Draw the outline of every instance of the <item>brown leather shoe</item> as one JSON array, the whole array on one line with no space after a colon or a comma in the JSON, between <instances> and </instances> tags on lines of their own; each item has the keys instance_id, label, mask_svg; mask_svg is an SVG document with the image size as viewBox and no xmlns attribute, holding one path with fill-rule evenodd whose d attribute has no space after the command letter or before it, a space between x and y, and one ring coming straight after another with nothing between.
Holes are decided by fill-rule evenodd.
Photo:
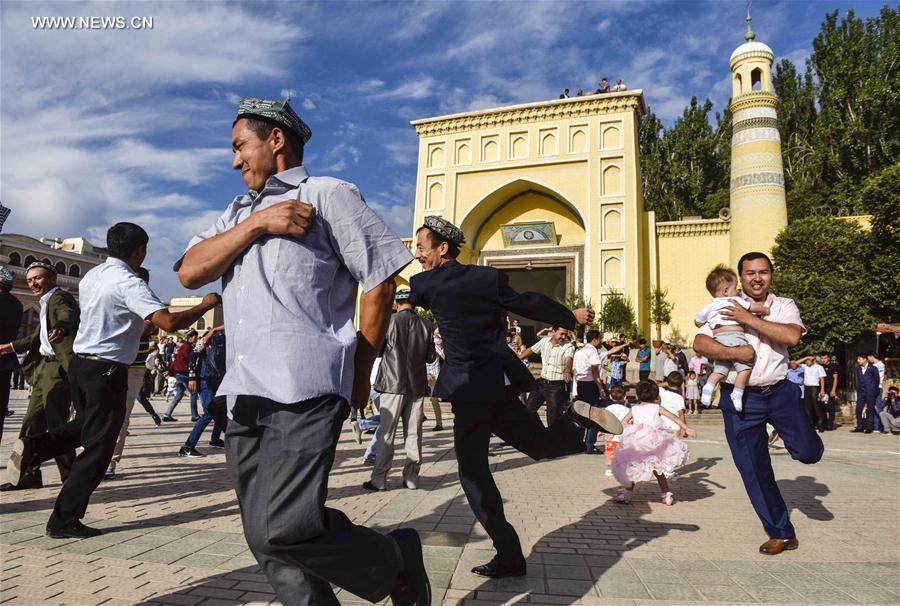
<instances>
[{"instance_id":1,"label":"brown leather shoe","mask_svg":"<svg viewBox=\"0 0 900 606\"><path fill-rule=\"evenodd\" d=\"M759 549L760 553L768 555L776 555L786 550L794 550L798 548L799 543L796 537L786 539L772 538L761 545Z\"/></svg>"}]
</instances>

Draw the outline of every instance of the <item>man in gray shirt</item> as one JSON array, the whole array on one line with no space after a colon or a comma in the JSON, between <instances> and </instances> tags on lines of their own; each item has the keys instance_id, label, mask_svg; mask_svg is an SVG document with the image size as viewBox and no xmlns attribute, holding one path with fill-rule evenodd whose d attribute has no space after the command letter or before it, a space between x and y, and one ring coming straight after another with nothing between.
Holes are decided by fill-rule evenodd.
<instances>
[{"instance_id":1,"label":"man in gray shirt","mask_svg":"<svg viewBox=\"0 0 900 606\"><path fill-rule=\"evenodd\" d=\"M430 591L418 534L412 529L395 530L386 536L353 523L342 512L326 507L327 484L343 422L348 417L351 405L361 410L370 393L369 374L387 330L395 288L394 276L413 259L409 251L366 204L354 185L327 177L311 177L302 165L303 149L312 133L287 102L244 98L240 103L232 131L233 169L240 170L249 193L237 196L213 226L193 239L177 269L182 285L192 289L222 278L226 330L229 335L225 376L217 394L227 396L230 416L226 437L226 458L240 504L245 537L260 566L284 605L337 604L331 584L374 603L390 595L394 604L430 604ZM358 333L353 323L358 285L365 291Z\"/></svg>"},{"instance_id":2,"label":"man in gray shirt","mask_svg":"<svg viewBox=\"0 0 900 606\"><path fill-rule=\"evenodd\" d=\"M376 434L379 438L377 445L376 458L370 481L364 483L363 488L370 491L385 490L388 473L393 462L395 434L398 424L403 421L406 462L403 469L402 481L405 488L416 489L421 461L421 438L424 415L424 398L429 392L426 365L434 361L436 354L433 338L434 325L416 314L414 306L409 303L410 291L404 288L396 293L397 311L391 318L374 387L381 394L379 411L381 432Z\"/></svg>"}]
</instances>

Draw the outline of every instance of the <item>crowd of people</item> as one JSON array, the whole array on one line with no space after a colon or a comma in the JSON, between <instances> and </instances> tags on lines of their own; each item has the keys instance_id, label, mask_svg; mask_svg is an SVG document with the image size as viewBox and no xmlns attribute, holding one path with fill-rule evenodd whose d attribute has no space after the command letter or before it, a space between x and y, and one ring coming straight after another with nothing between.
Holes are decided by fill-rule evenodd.
<instances>
[{"instance_id":1,"label":"crowd of people","mask_svg":"<svg viewBox=\"0 0 900 606\"><path fill-rule=\"evenodd\" d=\"M108 259L81 279L78 300L56 286L55 268L42 262L29 265L25 279L41 305L39 326L27 337L15 340L22 308L11 294L12 274L0 268L0 383L8 389L13 367L20 362L32 391L23 424L8 461L6 491L41 487L40 463L55 459L63 482L45 531L52 538L87 538L103 533L82 523L93 492L121 463L132 408L137 401L158 425L177 421L173 414L186 392L191 395L192 430L177 455L195 458L200 437L211 422L217 426L209 445L224 447L247 544L282 604L335 603L334 586L374 603L389 597L398 606L431 604L431 589L418 532L408 527L380 534L326 504L328 481L345 421L361 446L364 433L373 432L362 461L373 468L363 490L389 490L398 426L403 428L405 458L399 485L419 490L426 400L435 416L434 431L443 429L441 402L450 402L453 414L453 442L460 484L471 510L491 539L496 554L471 572L489 578L526 576L528 564L515 528L508 520L488 459L492 435L534 460L602 452L621 490L613 499L624 506L633 501L636 482L656 481L666 507L676 502L671 483L690 454L684 438L697 436L685 419L718 399L732 456L768 538L758 551L772 556L799 546L766 449L766 426L771 423L794 459L812 465L824 454L818 403L838 389L838 374L804 368L803 398L789 377L788 348L798 345L805 329L795 302L770 293L773 264L763 252L743 255L736 270L716 267L705 284L714 301L697 315L698 332L690 361L680 345L660 344L654 352L644 340L610 339L589 328L595 313L588 306L573 310L541 294L515 292L502 270L458 262L465 235L444 217L428 216L416 232L413 254L365 203L356 187L332 178L311 176L302 165L303 148L313 133L286 101L242 99L232 126L233 168L240 170L248 192L236 197L215 223L192 239L174 268L186 289L222 281L222 295L209 293L192 309L171 313L150 288L145 261L150 236L134 223L116 223L107 232ZM864 432L872 424L880 382L877 363L859 356L857 414ZM190 329L181 342L153 335L184 330L221 303L228 323L201 335ZM522 327L514 316L550 325L535 343L524 343ZM879 417L886 426L896 427L898 404L894 389ZM396 275L415 259L421 267L405 289L396 290ZM170 397L161 416L148 398L165 386ZM627 371L633 348L639 374L635 383ZM816 407L807 412L801 402L809 395ZM539 354L541 367L537 380L531 370ZM358 288L365 292L357 311ZM435 323L415 310L429 311Z\"/></svg>"},{"instance_id":2,"label":"crowd of people","mask_svg":"<svg viewBox=\"0 0 900 606\"><path fill-rule=\"evenodd\" d=\"M607 78L603 78L597 85L598 87L592 94L590 91L586 92L583 88L579 88L573 96L568 88L563 89L559 96L560 99L565 99L573 97L579 97L594 94L602 94L616 92L622 92L627 90L627 86L623 83L622 79L617 79L612 86Z\"/></svg>"}]
</instances>

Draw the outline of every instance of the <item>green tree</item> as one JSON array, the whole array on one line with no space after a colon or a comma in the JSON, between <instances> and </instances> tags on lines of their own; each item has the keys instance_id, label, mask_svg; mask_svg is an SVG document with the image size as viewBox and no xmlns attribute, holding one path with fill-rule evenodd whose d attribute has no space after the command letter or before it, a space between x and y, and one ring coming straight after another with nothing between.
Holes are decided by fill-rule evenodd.
<instances>
[{"instance_id":1,"label":"green tree","mask_svg":"<svg viewBox=\"0 0 900 606\"><path fill-rule=\"evenodd\" d=\"M870 306L875 316L881 321L892 322L898 319L897 289L898 269L900 265L900 162L878 172L867 179L860 190L857 205L872 216L871 234L868 241L866 278L870 285L868 291L871 298Z\"/></svg>"},{"instance_id":2,"label":"green tree","mask_svg":"<svg viewBox=\"0 0 900 606\"><path fill-rule=\"evenodd\" d=\"M598 321L603 331L629 335L632 333L635 323L635 315L633 305L628 297L616 291L612 291L604 300L602 309L598 317Z\"/></svg>"},{"instance_id":3,"label":"green tree","mask_svg":"<svg viewBox=\"0 0 900 606\"><path fill-rule=\"evenodd\" d=\"M869 237L856 222L830 217L809 217L796 220L778 235L772 254L774 267L773 290L781 296L793 298L798 306L808 331L801 344L796 349L798 354L811 354L826 349L831 350L840 345L852 343L856 338L873 330L876 321L869 309L869 281L866 274Z\"/></svg>"},{"instance_id":4,"label":"green tree","mask_svg":"<svg viewBox=\"0 0 900 606\"><path fill-rule=\"evenodd\" d=\"M672 318L672 311L675 305L668 300L668 288L662 289L656 286L651 292L649 299L649 317L650 321L656 328L656 332L657 340L662 340L662 326L670 323Z\"/></svg>"}]
</instances>

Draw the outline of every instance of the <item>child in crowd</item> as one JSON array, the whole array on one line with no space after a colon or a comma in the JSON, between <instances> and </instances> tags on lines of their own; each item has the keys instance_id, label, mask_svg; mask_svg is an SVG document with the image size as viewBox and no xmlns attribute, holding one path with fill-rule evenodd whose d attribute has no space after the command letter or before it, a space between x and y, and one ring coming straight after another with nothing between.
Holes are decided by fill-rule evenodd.
<instances>
[{"instance_id":1,"label":"child in crowd","mask_svg":"<svg viewBox=\"0 0 900 606\"><path fill-rule=\"evenodd\" d=\"M698 404L700 397L700 392L697 374L693 371L689 371L685 387L685 398L689 412L688 414L694 415L699 413L700 410Z\"/></svg>"},{"instance_id":2,"label":"child in crowd","mask_svg":"<svg viewBox=\"0 0 900 606\"><path fill-rule=\"evenodd\" d=\"M708 323L713 332L714 339L722 345L730 347L750 345L741 325L730 318L730 310L735 303L755 314L763 316L769 314L769 308L763 304L749 301L739 296L737 290L738 280L737 275L732 269L720 264L706 278L706 289L715 298L695 316L695 324L698 328ZM703 388L701 395L701 403L709 408L716 385L733 369L737 373L731 399L737 412L742 411L743 404L742 399L753 366L747 364L725 360L714 360L713 370Z\"/></svg>"},{"instance_id":3,"label":"child in crowd","mask_svg":"<svg viewBox=\"0 0 900 606\"><path fill-rule=\"evenodd\" d=\"M609 392L610 398L610 402L605 408L611 412L621 421L625 418L629 411L625 390L621 387L612 387ZM614 460L616 449L620 446L621 440L621 435L606 434L604 439L606 466L605 476L612 477L612 464Z\"/></svg>"},{"instance_id":4,"label":"child in crowd","mask_svg":"<svg viewBox=\"0 0 900 606\"><path fill-rule=\"evenodd\" d=\"M623 489L615 498L616 502L628 503L632 500L635 482L649 480L655 477L659 485L662 503L670 507L674 502L674 495L669 489L666 475L685 463L689 454L686 444L676 439L673 433L664 429L660 417L665 417L678 425L690 437L695 438L698 434L677 417L659 405L659 386L649 381L641 381L636 387L638 402L623 419L624 430L621 443L613 459L612 468L614 477L623 485Z\"/></svg>"},{"instance_id":5,"label":"child in crowd","mask_svg":"<svg viewBox=\"0 0 900 606\"><path fill-rule=\"evenodd\" d=\"M616 354L611 356L610 357L610 378L609 383L610 387L622 386L624 383L625 370L627 363L627 358L626 354Z\"/></svg>"}]
</instances>

